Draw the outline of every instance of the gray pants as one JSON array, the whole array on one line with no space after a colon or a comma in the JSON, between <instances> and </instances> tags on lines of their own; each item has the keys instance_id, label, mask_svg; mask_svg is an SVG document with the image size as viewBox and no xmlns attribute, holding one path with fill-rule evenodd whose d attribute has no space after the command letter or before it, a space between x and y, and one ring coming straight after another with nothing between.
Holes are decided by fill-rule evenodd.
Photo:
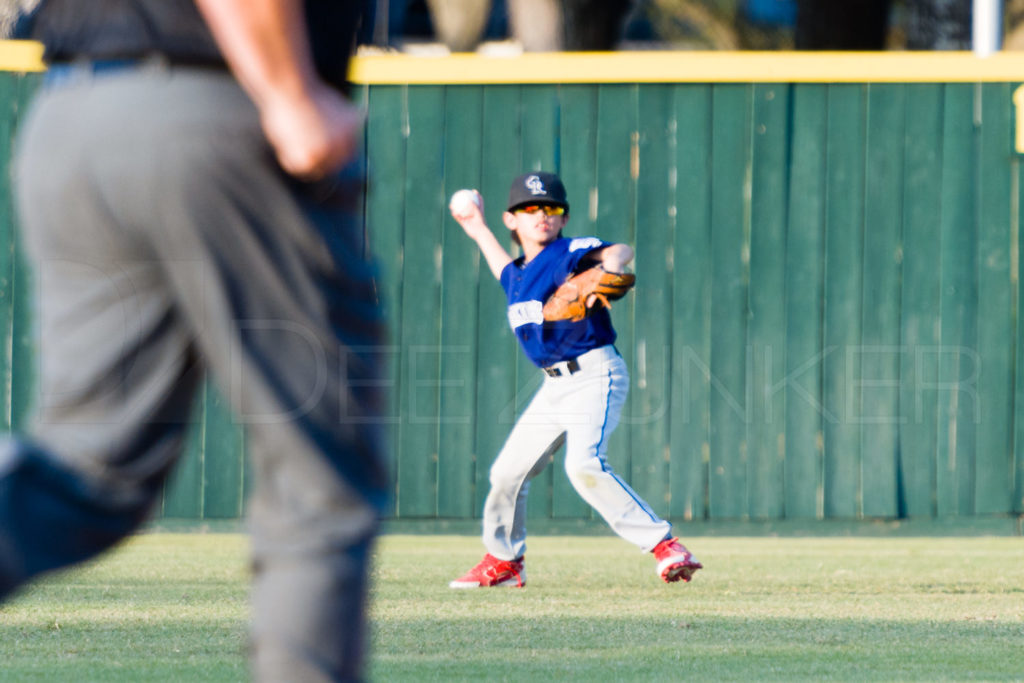
<instances>
[{"instance_id":1,"label":"gray pants","mask_svg":"<svg viewBox=\"0 0 1024 683\"><path fill-rule=\"evenodd\" d=\"M20 220L38 287L40 396L31 439L7 441L0 449L0 597L37 574L92 557L136 529L145 519L181 449L197 384L209 373L242 421L257 483L250 507L254 573L252 642L254 676L266 681L343 680L361 676L368 557L386 491L377 427L381 319L361 225L362 172L354 168L318 183L300 183L281 172L262 134L255 109L228 73L151 64L107 72L76 71L36 99L20 140L15 171Z\"/></svg>"}]
</instances>

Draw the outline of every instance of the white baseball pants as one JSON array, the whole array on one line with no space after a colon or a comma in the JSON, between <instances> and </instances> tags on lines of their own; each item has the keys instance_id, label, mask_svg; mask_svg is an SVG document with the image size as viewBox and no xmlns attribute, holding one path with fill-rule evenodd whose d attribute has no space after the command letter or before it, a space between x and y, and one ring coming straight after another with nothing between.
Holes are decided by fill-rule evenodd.
<instances>
[{"instance_id":1,"label":"white baseball pants","mask_svg":"<svg viewBox=\"0 0 1024 683\"><path fill-rule=\"evenodd\" d=\"M580 369L570 374L565 362L558 364L561 375L547 377L515 425L490 470L490 490L483 510L483 540L488 552L499 559L510 560L520 557L525 553L527 495L531 479L545 468L564 441L566 446L565 469L575 489L606 521L615 533L645 551L649 551L670 533L670 524L657 516L646 503L609 466L605 458L608 439L617 425L629 389L629 376L625 363L612 345L589 351L576 359Z\"/></svg>"}]
</instances>

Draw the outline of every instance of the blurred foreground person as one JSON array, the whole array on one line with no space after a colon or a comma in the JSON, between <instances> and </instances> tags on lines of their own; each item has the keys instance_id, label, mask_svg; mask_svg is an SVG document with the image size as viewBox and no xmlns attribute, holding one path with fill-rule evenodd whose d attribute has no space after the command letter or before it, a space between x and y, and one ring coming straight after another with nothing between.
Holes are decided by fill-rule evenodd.
<instances>
[{"instance_id":1,"label":"blurred foreground person","mask_svg":"<svg viewBox=\"0 0 1024 683\"><path fill-rule=\"evenodd\" d=\"M362 172L355 159L363 116L344 96L348 61L362 3L331 0L46 0L36 14L34 36L45 44L50 69L22 129L14 171L20 222L37 281L40 346L39 403L29 438L6 441L0 449L0 597L41 573L85 560L117 543L145 521L180 453L198 383L209 373L243 424L256 478L250 513L253 566L252 668L255 679L269 681L351 680L361 677L368 557L386 495L376 428L378 372L374 359L383 330L361 224Z\"/></svg>"}]
</instances>

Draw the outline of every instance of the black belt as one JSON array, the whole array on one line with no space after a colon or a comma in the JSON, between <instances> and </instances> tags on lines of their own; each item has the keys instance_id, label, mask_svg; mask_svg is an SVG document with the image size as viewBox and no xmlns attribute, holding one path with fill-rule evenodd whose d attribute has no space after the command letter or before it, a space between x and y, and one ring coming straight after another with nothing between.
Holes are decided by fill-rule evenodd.
<instances>
[{"instance_id":1,"label":"black belt","mask_svg":"<svg viewBox=\"0 0 1024 683\"><path fill-rule=\"evenodd\" d=\"M570 375L574 374L580 370L580 366L576 358L565 361L564 360L566 372ZM553 366L550 366L542 368L547 375L551 377L557 377L562 376L563 372L561 368Z\"/></svg>"},{"instance_id":2,"label":"black belt","mask_svg":"<svg viewBox=\"0 0 1024 683\"><path fill-rule=\"evenodd\" d=\"M78 58L67 61L55 62L49 65L44 78L48 85L57 85L88 77L111 75L124 71L152 65L192 67L225 71L227 67L225 63L193 62L172 59L160 53L155 53L135 57L100 59Z\"/></svg>"},{"instance_id":3,"label":"black belt","mask_svg":"<svg viewBox=\"0 0 1024 683\"><path fill-rule=\"evenodd\" d=\"M106 60L64 62L51 64L48 67L44 78L47 83L52 85L65 83L87 75L101 75L136 67L140 61L136 59L110 59Z\"/></svg>"}]
</instances>

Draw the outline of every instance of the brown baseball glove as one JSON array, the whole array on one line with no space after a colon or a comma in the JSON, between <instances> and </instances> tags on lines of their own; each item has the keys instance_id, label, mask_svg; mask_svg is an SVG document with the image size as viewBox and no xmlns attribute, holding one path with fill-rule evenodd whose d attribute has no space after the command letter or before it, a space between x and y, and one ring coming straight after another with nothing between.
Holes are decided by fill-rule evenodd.
<instances>
[{"instance_id":1,"label":"brown baseball glove","mask_svg":"<svg viewBox=\"0 0 1024 683\"><path fill-rule=\"evenodd\" d=\"M545 320L553 321L562 320L581 321L600 308L611 308L610 301L617 300L625 296L635 283L635 275L628 273L613 273L605 271L601 266L597 265L570 277L552 293L543 306L543 316Z\"/></svg>"}]
</instances>

